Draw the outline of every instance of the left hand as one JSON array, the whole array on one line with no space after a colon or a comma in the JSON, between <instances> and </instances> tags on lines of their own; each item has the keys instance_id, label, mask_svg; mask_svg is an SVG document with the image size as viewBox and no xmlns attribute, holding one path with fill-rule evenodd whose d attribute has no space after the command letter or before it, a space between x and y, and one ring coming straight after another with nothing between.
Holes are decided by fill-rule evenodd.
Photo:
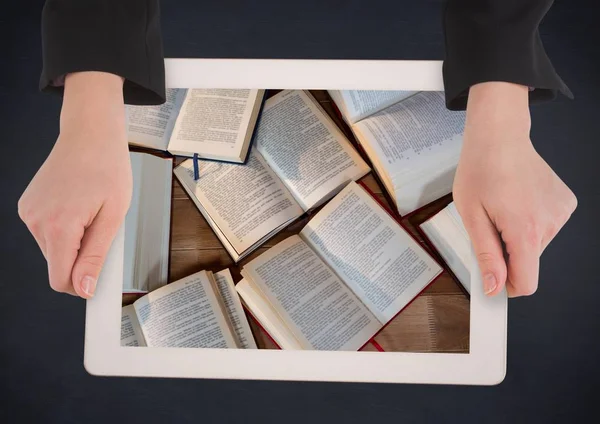
<instances>
[{"instance_id":1,"label":"left hand","mask_svg":"<svg viewBox=\"0 0 600 424\"><path fill-rule=\"evenodd\" d=\"M119 76L101 72L81 72L67 75L60 121L60 134L52 151L23 194L18 205L19 214L37 242L48 264L49 284L56 291L80 296L87 299L92 297L107 253L128 209L132 188L131 166L128 150L123 94L123 79Z\"/></svg>"},{"instance_id":2,"label":"left hand","mask_svg":"<svg viewBox=\"0 0 600 424\"><path fill-rule=\"evenodd\" d=\"M454 184L454 200L473 244L482 274L486 294L495 295L505 286L510 297L532 295L538 287L539 259L543 251L567 221L576 208L578 199L535 150L529 138L530 122L528 103L528 88L500 81L475 85L470 89L463 146Z\"/></svg>"}]
</instances>

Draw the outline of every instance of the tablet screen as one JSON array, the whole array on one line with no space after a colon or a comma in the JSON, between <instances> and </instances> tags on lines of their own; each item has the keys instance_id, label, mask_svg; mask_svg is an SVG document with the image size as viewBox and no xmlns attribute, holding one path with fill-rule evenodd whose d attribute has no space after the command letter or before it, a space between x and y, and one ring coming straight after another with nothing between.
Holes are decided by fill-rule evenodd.
<instances>
[{"instance_id":1,"label":"tablet screen","mask_svg":"<svg viewBox=\"0 0 600 424\"><path fill-rule=\"evenodd\" d=\"M462 142L465 113L446 110L443 92L406 90L287 90L170 88L166 105L128 107L128 129L134 179L133 199L126 220L121 332L121 345L147 347L230 348L404 352L469 353L470 314L468 257L469 239L451 202L452 183Z\"/></svg>"}]
</instances>

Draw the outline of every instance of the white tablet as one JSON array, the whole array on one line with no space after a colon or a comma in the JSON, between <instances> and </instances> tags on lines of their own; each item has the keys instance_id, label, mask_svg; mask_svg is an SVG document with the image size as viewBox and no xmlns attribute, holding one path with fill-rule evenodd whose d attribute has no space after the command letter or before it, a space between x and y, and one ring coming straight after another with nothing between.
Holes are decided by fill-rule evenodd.
<instances>
[{"instance_id":1,"label":"white tablet","mask_svg":"<svg viewBox=\"0 0 600 424\"><path fill-rule=\"evenodd\" d=\"M470 313L470 334L469 353L343 352L267 350L122 347L120 343L123 276L124 232L121 228L109 252L93 299L87 301L84 364L87 371L94 375L113 376L322 381L353 382L458 384L489 385L500 383L506 374L507 298L505 293L490 298L484 295L476 260L472 258ZM334 60L274 60L166 59L167 87L196 88L271 88L402 90L443 91L442 63L438 61L356 61Z\"/></svg>"}]
</instances>

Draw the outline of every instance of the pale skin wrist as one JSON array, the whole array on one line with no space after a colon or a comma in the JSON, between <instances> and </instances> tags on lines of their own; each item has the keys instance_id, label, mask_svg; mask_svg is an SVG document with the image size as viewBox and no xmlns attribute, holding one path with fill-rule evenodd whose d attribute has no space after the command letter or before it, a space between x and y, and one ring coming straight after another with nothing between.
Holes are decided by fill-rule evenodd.
<instances>
[{"instance_id":1,"label":"pale skin wrist","mask_svg":"<svg viewBox=\"0 0 600 424\"><path fill-rule=\"evenodd\" d=\"M95 140L103 138L108 142L113 141L120 141L122 137L110 136L123 132L125 127L125 117L123 91L123 78L113 74L92 71L68 74L65 80L64 96L60 119L60 134L70 140ZM77 137L67 137L71 134Z\"/></svg>"},{"instance_id":2,"label":"pale skin wrist","mask_svg":"<svg viewBox=\"0 0 600 424\"><path fill-rule=\"evenodd\" d=\"M504 82L487 82L473 85L470 90L466 116L465 131L472 133L481 133L482 137L467 137L465 148L469 148L472 142L478 143L480 147L487 147L492 148L499 144L504 144L513 142L524 143L530 143L529 134L531 126L531 121L529 109L529 91L528 87L516 84Z\"/></svg>"}]
</instances>

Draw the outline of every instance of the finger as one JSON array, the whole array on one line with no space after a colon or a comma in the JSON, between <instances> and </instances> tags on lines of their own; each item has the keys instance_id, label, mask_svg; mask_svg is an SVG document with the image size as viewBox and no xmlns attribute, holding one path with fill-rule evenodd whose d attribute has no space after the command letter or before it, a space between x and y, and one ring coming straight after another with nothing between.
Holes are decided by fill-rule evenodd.
<instances>
[{"instance_id":1,"label":"finger","mask_svg":"<svg viewBox=\"0 0 600 424\"><path fill-rule=\"evenodd\" d=\"M106 256L123 218L110 212L106 208L102 208L91 224L85 231L78 254L76 258L71 277L73 286L80 297L91 298L94 294L96 288L96 284L102 268Z\"/></svg>"},{"instance_id":2,"label":"finger","mask_svg":"<svg viewBox=\"0 0 600 424\"><path fill-rule=\"evenodd\" d=\"M44 241L46 248L46 257L48 265L49 283L52 288L58 292L76 295L71 282L71 273L77 254L83 232L83 228L79 229L71 224L49 224L48 228L45 232Z\"/></svg>"},{"instance_id":3,"label":"finger","mask_svg":"<svg viewBox=\"0 0 600 424\"><path fill-rule=\"evenodd\" d=\"M484 287L484 292L488 295L494 295L501 291L505 284L506 280L507 270L500 236L495 226L485 211L482 209L478 211L470 211L463 220L473 246L482 276Z\"/></svg>"},{"instance_id":4,"label":"finger","mask_svg":"<svg viewBox=\"0 0 600 424\"><path fill-rule=\"evenodd\" d=\"M507 243L507 250L509 255L508 262L508 273L507 292L509 297L528 296L536 292L538 286L540 250L523 240L517 242Z\"/></svg>"}]
</instances>

